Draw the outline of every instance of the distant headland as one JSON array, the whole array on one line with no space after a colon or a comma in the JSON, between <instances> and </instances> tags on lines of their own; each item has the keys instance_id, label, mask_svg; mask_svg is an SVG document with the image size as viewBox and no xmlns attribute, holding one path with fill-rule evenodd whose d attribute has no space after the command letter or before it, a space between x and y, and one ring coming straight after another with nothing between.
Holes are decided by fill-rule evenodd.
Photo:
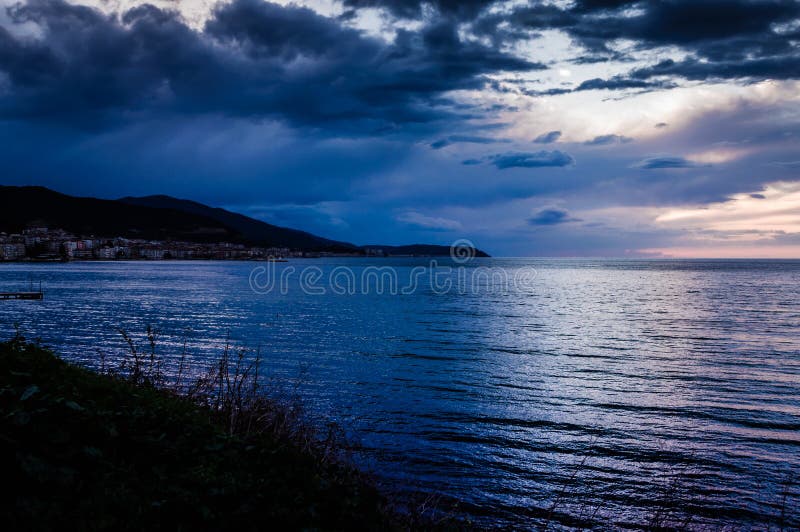
<instances>
[{"instance_id":1,"label":"distant headland","mask_svg":"<svg viewBox=\"0 0 800 532\"><path fill-rule=\"evenodd\" d=\"M234 212L164 195L129 197L113 200L70 196L39 186L0 186L0 260L156 260L181 259L254 260L283 257L362 256L446 256L450 254L449 246L421 244L399 246L379 245L360 246L324 238L304 231L274 225ZM474 249L474 257L489 257L484 251Z\"/></svg>"}]
</instances>

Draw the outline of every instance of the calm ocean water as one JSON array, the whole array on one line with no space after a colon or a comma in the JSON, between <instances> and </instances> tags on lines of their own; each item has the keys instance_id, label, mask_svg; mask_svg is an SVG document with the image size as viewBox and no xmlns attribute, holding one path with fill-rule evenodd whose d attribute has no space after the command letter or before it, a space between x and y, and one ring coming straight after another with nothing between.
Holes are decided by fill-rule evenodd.
<instances>
[{"instance_id":1,"label":"calm ocean water","mask_svg":"<svg viewBox=\"0 0 800 532\"><path fill-rule=\"evenodd\" d=\"M425 274L411 293L378 293L375 282L352 293L306 294L295 276L284 289L252 291L249 280L255 263L217 262L0 264L0 290L25 289L29 278L45 285L45 301L0 301L0 337L10 337L17 322L28 337L39 337L67 358L94 366L101 350L112 358L124 352L119 327L141 337L148 323L162 331L161 351L178 357L185 338L196 364L219 354L227 338L239 344L262 349L272 375L296 383L314 414L335 418L364 444L363 460L397 486L461 500L460 509L481 525L532 528L548 520L557 528L579 518L609 528L665 521L690 528L774 529L800 526L800 261L718 261L478 259L467 266L493 269L480 285L457 290L459 269L442 274L454 282L452 290L436 289ZM316 265L324 281L336 267L361 279L367 266L392 266L403 286L428 259L325 259L272 264L276 273ZM536 274L524 288L504 280L531 268Z\"/></svg>"}]
</instances>

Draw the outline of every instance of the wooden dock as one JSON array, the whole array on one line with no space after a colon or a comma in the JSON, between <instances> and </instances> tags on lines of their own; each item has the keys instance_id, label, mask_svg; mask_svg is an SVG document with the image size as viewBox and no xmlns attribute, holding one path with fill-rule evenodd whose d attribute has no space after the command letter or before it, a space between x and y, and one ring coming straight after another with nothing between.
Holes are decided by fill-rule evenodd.
<instances>
[{"instance_id":1,"label":"wooden dock","mask_svg":"<svg viewBox=\"0 0 800 532\"><path fill-rule=\"evenodd\" d=\"M42 300L44 294L40 291L36 292L0 292L0 300Z\"/></svg>"}]
</instances>

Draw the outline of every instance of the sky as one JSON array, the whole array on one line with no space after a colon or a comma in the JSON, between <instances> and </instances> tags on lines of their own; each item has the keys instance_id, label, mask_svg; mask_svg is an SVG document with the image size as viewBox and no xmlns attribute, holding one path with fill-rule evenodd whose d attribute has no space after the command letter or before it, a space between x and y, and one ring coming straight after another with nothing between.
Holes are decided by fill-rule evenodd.
<instances>
[{"instance_id":1,"label":"sky","mask_svg":"<svg viewBox=\"0 0 800 532\"><path fill-rule=\"evenodd\" d=\"M716 257L800 257L800 0L531 1L456 0L323 0L300 2L161 0L148 3L131 0L0 0L0 184L43 185L68 194L109 198L163 193L233 210L273 223L359 244L449 243L464 237L495 256Z\"/></svg>"}]
</instances>

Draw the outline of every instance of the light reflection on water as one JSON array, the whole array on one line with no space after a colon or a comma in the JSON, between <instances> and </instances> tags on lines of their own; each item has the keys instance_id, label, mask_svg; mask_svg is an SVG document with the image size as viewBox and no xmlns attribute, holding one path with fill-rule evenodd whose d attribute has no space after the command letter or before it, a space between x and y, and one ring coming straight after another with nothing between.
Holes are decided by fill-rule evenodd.
<instances>
[{"instance_id":1,"label":"light reflection on water","mask_svg":"<svg viewBox=\"0 0 800 532\"><path fill-rule=\"evenodd\" d=\"M29 336L38 336L67 357L96 365L99 348L113 358L124 350L119 327L140 335L149 323L162 330L161 351L178 356L186 338L196 364L219 354L227 339L253 347L261 345L273 375L287 379L302 375L301 390L315 412L334 417L358 436L367 450L365 458L396 484L437 491L464 501L463 508L483 524L530 525L549 515L591 516L600 523L647 522L662 499L672 500L693 516L689 525L780 526L783 483L800 477L800 261L641 261L484 259L474 263L513 270L532 266L539 272L531 290L438 293L424 285L411 295L306 295L296 285L286 293L255 294L247 283L253 263L213 262L22 264L0 264L0 290L24 286L30 277L45 284L45 301L0 301L0 335L10 336L17 321ZM290 262L296 268L311 264L327 271L337 266L393 265L404 273L425 259L334 259ZM791 488L784 514L799 526L797 486Z\"/></svg>"}]
</instances>

